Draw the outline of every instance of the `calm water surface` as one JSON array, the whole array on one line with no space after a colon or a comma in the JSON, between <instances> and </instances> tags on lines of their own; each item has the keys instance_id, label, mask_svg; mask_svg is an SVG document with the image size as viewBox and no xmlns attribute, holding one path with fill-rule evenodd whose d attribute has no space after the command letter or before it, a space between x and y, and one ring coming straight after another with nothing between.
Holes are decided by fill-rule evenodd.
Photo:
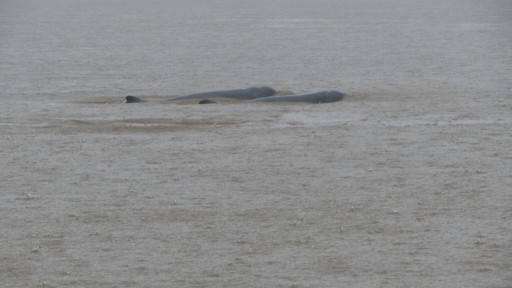
<instances>
[{"instance_id":1,"label":"calm water surface","mask_svg":"<svg viewBox=\"0 0 512 288\"><path fill-rule=\"evenodd\" d=\"M115 1L2 1L0 14L1 56L1 88L3 95L49 93L111 95L134 93L166 95L213 89L265 84L298 92L326 89L336 89L354 93L413 93L421 95L433 94L476 93L490 90L496 93L510 93L511 37L511 5L506 1L392 1L244 1Z\"/></svg>"}]
</instances>

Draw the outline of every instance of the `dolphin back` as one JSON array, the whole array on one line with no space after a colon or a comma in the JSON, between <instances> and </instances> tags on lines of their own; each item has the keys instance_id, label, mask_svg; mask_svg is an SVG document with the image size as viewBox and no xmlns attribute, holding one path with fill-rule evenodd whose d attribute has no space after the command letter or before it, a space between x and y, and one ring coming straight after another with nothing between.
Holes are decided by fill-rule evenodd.
<instances>
[{"instance_id":1,"label":"dolphin back","mask_svg":"<svg viewBox=\"0 0 512 288\"><path fill-rule=\"evenodd\" d=\"M270 87L264 86L262 87L252 87L244 89L225 90L217 91L205 92L197 93L181 96L166 100L169 101L185 100L194 99L220 98L227 98L241 100L251 100L276 95L277 91Z\"/></svg>"},{"instance_id":2,"label":"dolphin back","mask_svg":"<svg viewBox=\"0 0 512 288\"><path fill-rule=\"evenodd\" d=\"M275 96L256 99L250 102L289 102L308 103L319 104L336 102L342 100L344 96L344 94L338 91L323 91L314 93L298 95L284 96Z\"/></svg>"}]
</instances>

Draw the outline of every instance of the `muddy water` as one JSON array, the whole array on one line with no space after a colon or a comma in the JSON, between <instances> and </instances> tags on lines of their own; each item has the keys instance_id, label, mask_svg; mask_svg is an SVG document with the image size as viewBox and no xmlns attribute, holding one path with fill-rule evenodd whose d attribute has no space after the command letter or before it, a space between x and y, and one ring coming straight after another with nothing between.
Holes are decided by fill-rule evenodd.
<instances>
[{"instance_id":1,"label":"muddy water","mask_svg":"<svg viewBox=\"0 0 512 288\"><path fill-rule=\"evenodd\" d=\"M512 6L506 1L298 1L149 1L51 1L3 1L0 5L0 136L0 285L6 287L494 287L512 287L512 151L512 85ZM133 94L159 99L191 92L264 85L298 93L327 89L341 90L351 95L341 102L327 105L304 105L228 103L217 105L121 104L124 95Z\"/></svg>"}]
</instances>

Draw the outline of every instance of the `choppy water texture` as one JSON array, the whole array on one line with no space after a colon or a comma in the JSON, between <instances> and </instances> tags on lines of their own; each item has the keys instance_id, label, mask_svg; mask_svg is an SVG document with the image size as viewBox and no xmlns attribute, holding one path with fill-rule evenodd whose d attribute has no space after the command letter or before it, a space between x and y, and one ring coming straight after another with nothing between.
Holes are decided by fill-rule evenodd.
<instances>
[{"instance_id":1,"label":"choppy water texture","mask_svg":"<svg viewBox=\"0 0 512 288\"><path fill-rule=\"evenodd\" d=\"M512 287L512 6L509 1L289 0L127 1L22 1L0 1L0 283L2 287L503 287ZM127 94L161 98L211 90L263 85L298 93L337 89L350 95L339 103L321 105L224 103L212 105L186 105L151 103L136 105L121 104Z\"/></svg>"}]
</instances>

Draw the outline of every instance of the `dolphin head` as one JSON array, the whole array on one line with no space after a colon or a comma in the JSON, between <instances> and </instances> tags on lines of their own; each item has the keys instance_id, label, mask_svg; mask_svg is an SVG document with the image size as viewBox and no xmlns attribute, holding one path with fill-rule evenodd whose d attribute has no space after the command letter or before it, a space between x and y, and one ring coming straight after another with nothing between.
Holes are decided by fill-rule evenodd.
<instances>
[{"instance_id":1,"label":"dolphin head","mask_svg":"<svg viewBox=\"0 0 512 288\"><path fill-rule=\"evenodd\" d=\"M325 91L320 94L318 99L318 103L325 103L336 102L342 100L344 96L344 94L338 91Z\"/></svg>"},{"instance_id":2,"label":"dolphin head","mask_svg":"<svg viewBox=\"0 0 512 288\"><path fill-rule=\"evenodd\" d=\"M135 96L133 96L129 95L131 96L126 96L126 103L135 103L144 102L141 99Z\"/></svg>"}]
</instances>

